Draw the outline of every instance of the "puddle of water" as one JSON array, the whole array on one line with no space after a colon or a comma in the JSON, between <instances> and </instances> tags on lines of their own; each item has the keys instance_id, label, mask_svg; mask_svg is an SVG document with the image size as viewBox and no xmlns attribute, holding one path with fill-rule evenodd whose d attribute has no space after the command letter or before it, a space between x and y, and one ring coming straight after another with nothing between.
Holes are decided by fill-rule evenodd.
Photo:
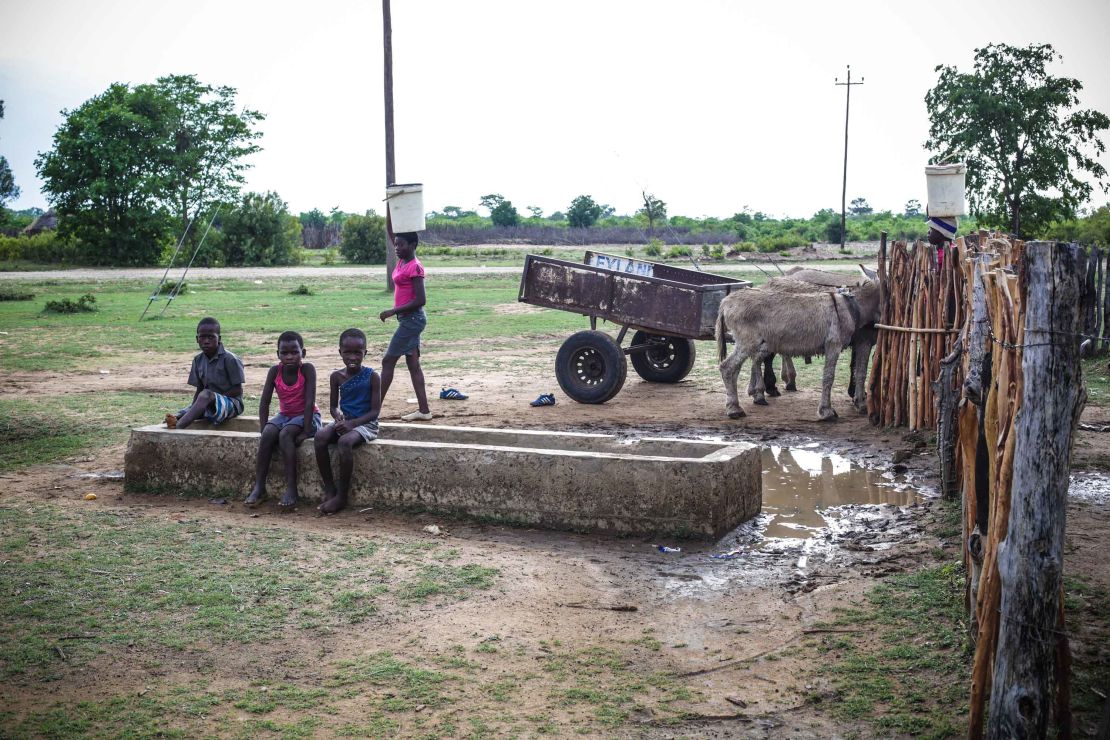
<instances>
[{"instance_id":1,"label":"puddle of water","mask_svg":"<svg viewBox=\"0 0 1110 740\"><path fill-rule=\"evenodd\" d=\"M1097 504L1110 504L1110 477L1104 474L1087 471L1071 475L1068 493L1070 498Z\"/></svg>"},{"instance_id":2,"label":"puddle of water","mask_svg":"<svg viewBox=\"0 0 1110 740\"><path fill-rule=\"evenodd\" d=\"M886 504L901 506L919 503L922 498L921 493L905 483L898 482L892 474L877 471L858 465L839 455L819 452L816 443L794 448L772 446L763 448L763 514L771 517L762 533L766 539L807 539L822 531L827 531L831 524L825 511L831 507L853 504L875 505Z\"/></svg>"}]
</instances>

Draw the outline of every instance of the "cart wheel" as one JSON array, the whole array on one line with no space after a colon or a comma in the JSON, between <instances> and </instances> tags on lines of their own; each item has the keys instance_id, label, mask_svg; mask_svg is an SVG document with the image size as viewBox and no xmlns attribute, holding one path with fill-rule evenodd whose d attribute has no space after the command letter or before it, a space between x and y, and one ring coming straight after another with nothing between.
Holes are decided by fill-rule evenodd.
<instances>
[{"instance_id":1,"label":"cart wheel","mask_svg":"<svg viewBox=\"0 0 1110 740\"><path fill-rule=\"evenodd\" d=\"M562 390L572 399L581 403L599 404L607 401L616 395L624 384L627 372L627 363L622 350L609 335L599 331L580 331L567 339L560 348L556 360L556 376Z\"/></svg>"},{"instance_id":2,"label":"cart wheel","mask_svg":"<svg viewBox=\"0 0 1110 740\"><path fill-rule=\"evenodd\" d=\"M651 348L641 352L631 353L631 361L634 368L641 377L649 382L676 383L686 377L693 367L696 356L696 348L693 340L652 334L642 331L636 331L631 341L633 346L644 344L652 344Z\"/></svg>"}]
</instances>

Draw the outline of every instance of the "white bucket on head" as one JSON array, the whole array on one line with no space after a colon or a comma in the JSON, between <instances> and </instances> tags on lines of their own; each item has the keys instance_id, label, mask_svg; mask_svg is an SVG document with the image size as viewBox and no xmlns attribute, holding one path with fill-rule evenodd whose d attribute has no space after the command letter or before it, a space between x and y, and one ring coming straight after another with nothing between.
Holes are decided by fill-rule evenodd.
<instances>
[{"instance_id":1,"label":"white bucket on head","mask_svg":"<svg viewBox=\"0 0 1110 740\"><path fill-rule=\"evenodd\" d=\"M926 166L928 215L946 218L966 216L965 193L965 182L967 165L962 163Z\"/></svg>"},{"instance_id":2,"label":"white bucket on head","mask_svg":"<svg viewBox=\"0 0 1110 740\"><path fill-rule=\"evenodd\" d=\"M395 233L423 231L426 227L421 182L410 184L395 184L387 187L386 196L386 202L391 221L392 228Z\"/></svg>"}]
</instances>

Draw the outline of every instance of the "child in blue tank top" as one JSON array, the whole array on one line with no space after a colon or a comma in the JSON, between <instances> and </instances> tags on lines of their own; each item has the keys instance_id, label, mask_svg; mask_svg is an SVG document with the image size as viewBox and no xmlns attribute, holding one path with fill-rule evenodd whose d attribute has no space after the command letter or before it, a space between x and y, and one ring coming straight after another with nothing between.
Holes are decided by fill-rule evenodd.
<instances>
[{"instance_id":1,"label":"child in blue tank top","mask_svg":"<svg viewBox=\"0 0 1110 740\"><path fill-rule=\"evenodd\" d=\"M330 411L335 421L315 434L315 452L324 491L318 510L325 514L335 513L346 507L353 466L353 448L377 438L381 400L379 376L373 369L362 365L367 349L367 338L360 329L348 329L340 335L339 352L345 366L330 375ZM333 442L337 444L339 461L338 482L333 478L329 446Z\"/></svg>"}]
</instances>

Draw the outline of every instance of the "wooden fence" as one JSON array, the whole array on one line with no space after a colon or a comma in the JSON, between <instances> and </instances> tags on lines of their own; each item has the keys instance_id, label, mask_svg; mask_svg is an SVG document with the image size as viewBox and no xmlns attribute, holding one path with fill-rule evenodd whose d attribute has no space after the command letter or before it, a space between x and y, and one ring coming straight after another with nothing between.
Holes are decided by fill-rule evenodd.
<instances>
[{"instance_id":1,"label":"wooden fence","mask_svg":"<svg viewBox=\"0 0 1110 740\"><path fill-rule=\"evenodd\" d=\"M970 631L975 645L967 736L999 738L1045 736L1053 717L1059 737L1070 737L1069 684L1070 660L1063 609L1063 539L1072 440L1085 399L1081 374L1080 345L1099 350L1110 344L1110 280L1104 253L1071 245L1034 242L1027 244L984 232L961 239L941 252L922 242L911 248L899 241L880 253L882 318L870 382L869 410L873 423L936 430L944 493L961 496Z\"/></svg>"}]
</instances>

